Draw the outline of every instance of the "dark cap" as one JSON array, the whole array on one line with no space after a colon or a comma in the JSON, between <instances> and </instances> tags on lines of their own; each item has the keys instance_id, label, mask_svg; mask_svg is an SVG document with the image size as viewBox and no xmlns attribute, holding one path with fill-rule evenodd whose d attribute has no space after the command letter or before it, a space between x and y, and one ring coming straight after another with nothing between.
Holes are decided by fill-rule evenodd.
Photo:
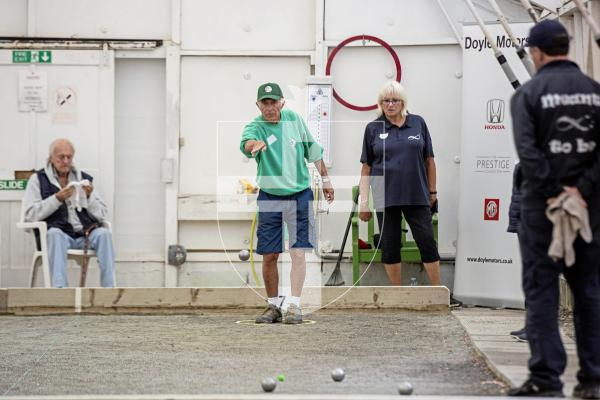
<instances>
[{"instance_id":1,"label":"dark cap","mask_svg":"<svg viewBox=\"0 0 600 400\"><path fill-rule=\"evenodd\" d=\"M283 96L281 89L278 84L274 83L266 83L259 86L257 94L257 100L260 101L264 99L269 99L278 100L282 98Z\"/></svg>"},{"instance_id":2,"label":"dark cap","mask_svg":"<svg viewBox=\"0 0 600 400\"><path fill-rule=\"evenodd\" d=\"M526 46L533 47L537 47L543 50L568 45L569 37L567 30L561 23L555 20L548 19L539 22L530 29L529 35Z\"/></svg>"}]
</instances>

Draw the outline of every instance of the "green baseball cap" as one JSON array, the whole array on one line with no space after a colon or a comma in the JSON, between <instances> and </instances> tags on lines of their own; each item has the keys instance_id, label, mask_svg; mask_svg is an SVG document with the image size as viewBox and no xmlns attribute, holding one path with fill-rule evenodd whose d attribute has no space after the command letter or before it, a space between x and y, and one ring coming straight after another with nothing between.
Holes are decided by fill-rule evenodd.
<instances>
[{"instance_id":1,"label":"green baseball cap","mask_svg":"<svg viewBox=\"0 0 600 400\"><path fill-rule=\"evenodd\" d=\"M257 101L260 101L264 99L269 99L278 100L282 98L283 96L281 89L279 85L275 83L266 83L259 86L257 94Z\"/></svg>"}]
</instances>

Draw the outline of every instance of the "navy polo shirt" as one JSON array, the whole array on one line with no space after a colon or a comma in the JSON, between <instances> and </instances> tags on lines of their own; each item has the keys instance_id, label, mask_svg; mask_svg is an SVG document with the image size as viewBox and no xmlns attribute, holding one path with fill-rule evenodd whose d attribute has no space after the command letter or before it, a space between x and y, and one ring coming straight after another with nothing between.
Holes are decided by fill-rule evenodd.
<instances>
[{"instance_id":1,"label":"navy polo shirt","mask_svg":"<svg viewBox=\"0 0 600 400\"><path fill-rule=\"evenodd\" d=\"M371 167L370 180L375 209L393 206L416 205L422 205L429 206L429 191L425 163L426 158L434 156L431 139L427 126L423 118L417 115L408 114L402 127L391 124L383 115L366 126L364 135L362 155L360 161Z\"/></svg>"}]
</instances>

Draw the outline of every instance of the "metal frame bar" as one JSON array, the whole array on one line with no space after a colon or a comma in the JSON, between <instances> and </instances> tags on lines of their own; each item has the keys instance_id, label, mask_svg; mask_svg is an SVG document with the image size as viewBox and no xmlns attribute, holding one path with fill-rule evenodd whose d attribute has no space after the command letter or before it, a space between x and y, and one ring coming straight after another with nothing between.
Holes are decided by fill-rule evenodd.
<instances>
[{"instance_id":1,"label":"metal frame bar","mask_svg":"<svg viewBox=\"0 0 600 400\"><path fill-rule=\"evenodd\" d=\"M495 12L499 21L508 35L516 50L516 52L520 60L531 77L536 73L535 68L528 54L525 50L523 44L519 45L515 36L506 18L497 4L496 0L488 0Z\"/></svg>"},{"instance_id":2,"label":"metal frame bar","mask_svg":"<svg viewBox=\"0 0 600 400\"><path fill-rule=\"evenodd\" d=\"M150 50L158 48L163 45L163 40L131 40L109 39L79 39L75 40L66 38L26 37L0 37L0 49L73 49L96 50L102 50L106 46L112 50Z\"/></svg>"},{"instance_id":3,"label":"metal frame bar","mask_svg":"<svg viewBox=\"0 0 600 400\"><path fill-rule=\"evenodd\" d=\"M462 42L462 38L458 31L457 30L445 7L442 2L442 0L436 0L438 5L451 28L456 39L459 44Z\"/></svg>"},{"instance_id":4,"label":"metal frame bar","mask_svg":"<svg viewBox=\"0 0 600 400\"><path fill-rule=\"evenodd\" d=\"M596 44L600 47L600 29L594 20L590 12L584 5L582 0L572 0L575 4L577 8L588 25L593 33Z\"/></svg>"},{"instance_id":5,"label":"metal frame bar","mask_svg":"<svg viewBox=\"0 0 600 400\"><path fill-rule=\"evenodd\" d=\"M495 43L491 35L473 4L471 0L465 0L465 1L478 24L483 33L493 50L496 58L507 78L511 84L514 89L516 89L521 86L521 85L509 64L507 60L503 54L498 48Z\"/></svg>"},{"instance_id":6,"label":"metal frame bar","mask_svg":"<svg viewBox=\"0 0 600 400\"><path fill-rule=\"evenodd\" d=\"M529 1L530 0L520 0L521 3L528 13L530 17L533 21L535 23L539 22L540 18L539 16Z\"/></svg>"}]
</instances>

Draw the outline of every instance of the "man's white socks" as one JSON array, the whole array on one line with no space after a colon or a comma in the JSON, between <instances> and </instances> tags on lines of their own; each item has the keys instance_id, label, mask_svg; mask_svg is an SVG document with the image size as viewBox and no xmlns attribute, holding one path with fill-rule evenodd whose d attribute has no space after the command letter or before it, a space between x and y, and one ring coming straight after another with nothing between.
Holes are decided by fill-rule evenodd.
<instances>
[{"instance_id":1,"label":"man's white socks","mask_svg":"<svg viewBox=\"0 0 600 400\"><path fill-rule=\"evenodd\" d=\"M285 296L280 296L276 297L269 297L268 300L268 304L271 304L276 306L277 307L281 308L285 299Z\"/></svg>"},{"instance_id":2,"label":"man's white socks","mask_svg":"<svg viewBox=\"0 0 600 400\"><path fill-rule=\"evenodd\" d=\"M301 299L300 297L293 296L289 296L288 298L288 302L291 304L295 304L296 306L300 307L300 303Z\"/></svg>"}]
</instances>

